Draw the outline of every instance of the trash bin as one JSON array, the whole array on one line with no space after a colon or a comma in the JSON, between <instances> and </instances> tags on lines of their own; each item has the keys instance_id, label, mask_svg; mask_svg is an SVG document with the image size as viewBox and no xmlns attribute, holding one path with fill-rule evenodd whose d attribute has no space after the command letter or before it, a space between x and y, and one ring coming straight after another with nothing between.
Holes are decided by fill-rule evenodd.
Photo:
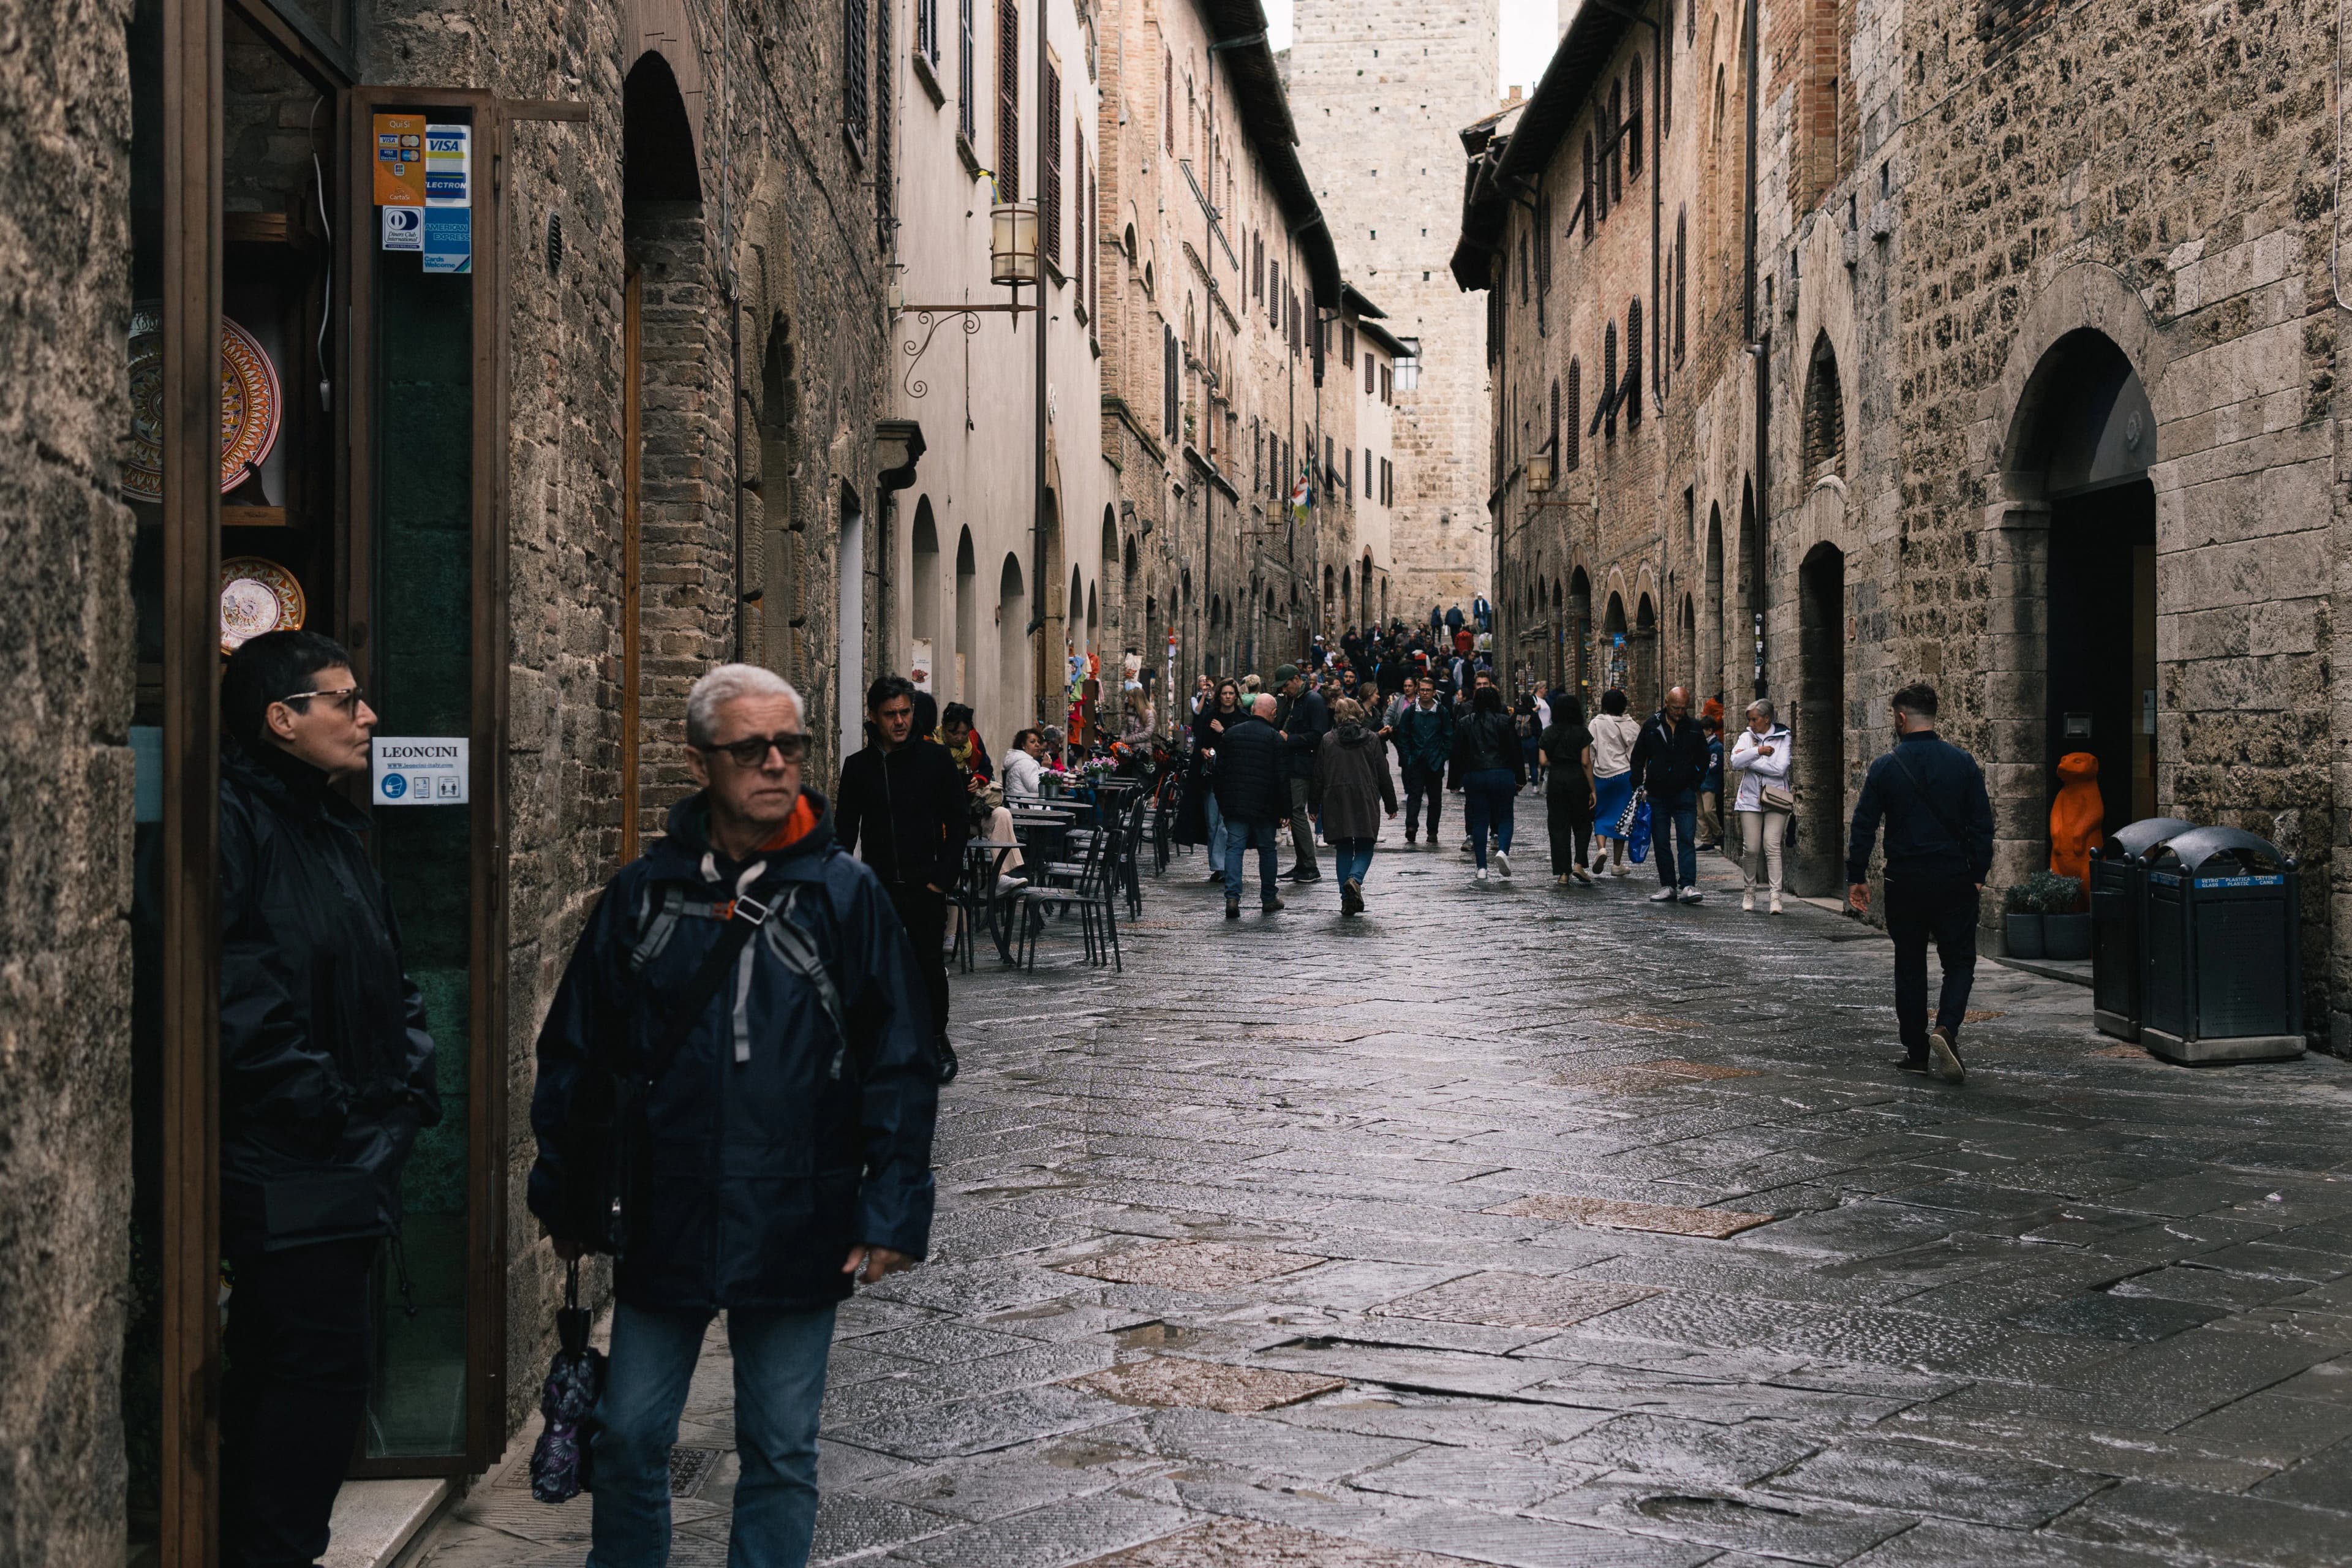
<instances>
[{"instance_id":1,"label":"trash bin","mask_svg":"<svg viewBox=\"0 0 2352 1568\"><path fill-rule=\"evenodd\" d=\"M2259 836L2227 827L2201 827L2168 840L2144 857L2141 1043L2154 1055L2183 1063L2287 1058L2304 1052L2298 906L2299 879L2294 861Z\"/></svg>"},{"instance_id":2,"label":"trash bin","mask_svg":"<svg viewBox=\"0 0 2352 1568\"><path fill-rule=\"evenodd\" d=\"M2088 893L2092 921L2094 1021L2099 1031L2126 1041L2138 1041L2141 1017L2141 956L2144 942L2142 889L2145 869L2139 859L2161 843L2193 829L2195 825L2179 817L2155 817L2129 824L2106 839L2090 862Z\"/></svg>"}]
</instances>

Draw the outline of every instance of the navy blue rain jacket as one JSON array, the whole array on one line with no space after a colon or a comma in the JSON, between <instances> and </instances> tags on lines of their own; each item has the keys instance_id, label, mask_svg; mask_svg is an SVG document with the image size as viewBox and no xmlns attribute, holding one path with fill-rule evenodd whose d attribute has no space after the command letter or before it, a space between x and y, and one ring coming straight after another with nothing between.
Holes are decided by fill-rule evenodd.
<instances>
[{"instance_id":1,"label":"navy blue rain jacket","mask_svg":"<svg viewBox=\"0 0 2352 1568\"><path fill-rule=\"evenodd\" d=\"M1418 768L1428 774L1442 774L1451 762L1454 747L1454 719L1449 704L1440 699L1425 712L1416 703L1399 717L1391 738L1402 768Z\"/></svg>"},{"instance_id":2,"label":"navy blue rain jacket","mask_svg":"<svg viewBox=\"0 0 2352 1568\"><path fill-rule=\"evenodd\" d=\"M935 1205L930 1157L937 1099L931 1024L908 941L877 876L837 846L828 806L811 792L820 822L792 846L735 863L709 849L700 794L671 808L667 835L613 878L576 945L538 1044L538 1079L530 1112L541 1152L530 1177L530 1207L545 1221L564 1213L560 1137L570 1102L603 1047L617 1047L622 1062L645 1062L670 1023L672 999L688 985L723 928L719 919L683 915L639 973L629 962L672 888L695 903L730 900L751 863L768 860L775 920L788 917L813 937L850 1026L845 1054L812 984L792 970L762 933L753 935L748 990L730 973L646 1101L652 1151L649 1186L615 1279L620 1299L640 1308L812 1310L847 1297L852 1282L841 1267L860 1243L922 1257Z\"/></svg>"},{"instance_id":3,"label":"navy blue rain jacket","mask_svg":"<svg viewBox=\"0 0 2352 1568\"><path fill-rule=\"evenodd\" d=\"M1883 816L1885 829L1885 876L1889 880L1917 886L1984 882L1992 861L1994 823L1982 771L1969 753L1928 731L1917 731L1899 739L1900 763L1891 751L1872 763L1853 815L1847 857L1848 884L1865 882L1871 852Z\"/></svg>"}]
</instances>

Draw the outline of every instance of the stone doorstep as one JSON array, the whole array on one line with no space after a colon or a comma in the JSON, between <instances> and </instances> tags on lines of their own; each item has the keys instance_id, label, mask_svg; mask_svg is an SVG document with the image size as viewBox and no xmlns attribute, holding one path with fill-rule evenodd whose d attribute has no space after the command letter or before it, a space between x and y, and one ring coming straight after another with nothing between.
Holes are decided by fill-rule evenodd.
<instances>
[{"instance_id":1,"label":"stone doorstep","mask_svg":"<svg viewBox=\"0 0 2352 1568\"><path fill-rule=\"evenodd\" d=\"M2055 961L2041 959L2029 959L1987 953L1981 955L1990 962L2014 970L2088 988L2094 985L2092 963L2088 961Z\"/></svg>"},{"instance_id":2,"label":"stone doorstep","mask_svg":"<svg viewBox=\"0 0 2352 1568\"><path fill-rule=\"evenodd\" d=\"M322 1561L322 1568L388 1568L455 1495L448 1479L348 1480L339 1489L332 1512L330 1546Z\"/></svg>"}]
</instances>

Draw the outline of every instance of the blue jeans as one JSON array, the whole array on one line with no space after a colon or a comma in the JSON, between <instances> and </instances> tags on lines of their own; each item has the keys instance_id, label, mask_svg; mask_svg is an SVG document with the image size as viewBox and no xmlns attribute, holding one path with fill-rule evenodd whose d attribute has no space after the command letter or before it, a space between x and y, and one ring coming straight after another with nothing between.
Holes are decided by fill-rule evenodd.
<instances>
[{"instance_id":1,"label":"blue jeans","mask_svg":"<svg viewBox=\"0 0 2352 1568\"><path fill-rule=\"evenodd\" d=\"M1343 885L1351 879L1360 882L1369 872L1377 841L1371 837L1335 839L1331 841L1336 852L1336 878Z\"/></svg>"},{"instance_id":2,"label":"blue jeans","mask_svg":"<svg viewBox=\"0 0 2352 1568\"><path fill-rule=\"evenodd\" d=\"M1244 884L1244 860L1245 850L1254 844L1257 850L1262 906L1270 907L1276 899L1276 885L1281 825L1276 823L1228 821L1224 824L1225 842L1223 860L1226 899L1238 901Z\"/></svg>"},{"instance_id":3,"label":"blue jeans","mask_svg":"<svg viewBox=\"0 0 2352 1568\"><path fill-rule=\"evenodd\" d=\"M1490 826L1499 850L1507 854L1512 843L1514 804L1517 784L1515 775L1507 767L1474 771L1463 776L1468 832L1473 843L1476 867L1483 870L1486 866Z\"/></svg>"},{"instance_id":4,"label":"blue jeans","mask_svg":"<svg viewBox=\"0 0 2352 1568\"><path fill-rule=\"evenodd\" d=\"M1221 868L1224 864L1227 831L1224 820L1213 790L1207 794L1203 803L1208 833L1207 850L1210 866Z\"/></svg>"},{"instance_id":5,"label":"blue jeans","mask_svg":"<svg viewBox=\"0 0 2352 1568\"><path fill-rule=\"evenodd\" d=\"M1651 797L1653 851L1662 885L1672 888L1696 887L1697 868L1696 841L1696 792L1685 791L1672 797Z\"/></svg>"},{"instance_id":6,"label":"blue jeans","mask_svg":"<svg viewBox=\"0 0 2352 1568\"><path fill-rule=\"evenodd\" d=\"M812 1312L732 1310L728 1325L734 1366L736 1445L740 1461L729 1553L730 1568L803 1568L810 1552L817 1508L817 1431L835 1310L827 1307ZM594 1438L592 1545L587 1568L658 1568L668 1561L671 1534L669 1458L711 1312L639 1309L622 1302L614 1310L606 1385L597 1410L603 1426Z\"/></svg>"}]
</instances>

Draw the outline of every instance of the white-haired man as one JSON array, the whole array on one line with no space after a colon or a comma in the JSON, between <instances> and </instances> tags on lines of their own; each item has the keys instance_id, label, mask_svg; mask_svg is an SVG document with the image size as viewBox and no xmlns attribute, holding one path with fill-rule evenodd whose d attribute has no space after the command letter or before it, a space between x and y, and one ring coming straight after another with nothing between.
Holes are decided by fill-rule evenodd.
<instances>
[{"instance_id":1,"label":"white-haired man","mask_svg":"<svg viewBox=\"0 0 2352 1568\"><path fill-rule=\"evenodd\" d=\"M772 671L731 663L704 675L688 697L688 763L700 789L671 808L667 835L614 878L578 942L539 1042L530 1204L567 1260L593 1249L616 1256L611 1361L593 1448L593 1564L666 1562L670 1540L668 1455L709 1320L728 1312L740 1475L734 1496L735 1561L793 1565L805 1563L816 1514L816 1435L835 1304L853 1289L909 1266L925 1252L934 1198L929 1153L936 1103L932 1030L905 933L875 875L836 846L828 805L801 783L810 742L800 696Z\"/></svg>"}]
</instances>

